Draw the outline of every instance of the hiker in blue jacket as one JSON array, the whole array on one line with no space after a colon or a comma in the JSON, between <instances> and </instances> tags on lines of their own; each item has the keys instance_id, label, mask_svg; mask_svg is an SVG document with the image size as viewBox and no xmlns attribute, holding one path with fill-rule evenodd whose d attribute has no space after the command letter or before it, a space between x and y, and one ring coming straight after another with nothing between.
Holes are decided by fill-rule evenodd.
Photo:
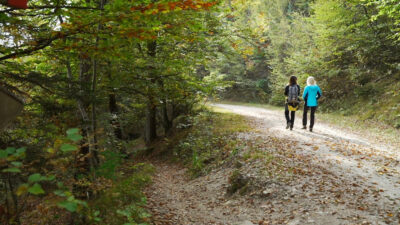
<instances>
[{"instance_id":1,"label":"hiker in blue jacket","mask_svg":"<svg viewBox=\"0 0 400 225\"><path fill-rule=\"evenodd\" d=\"M295 76L291 76L289 80L289 84L285 87L285 91L284 94L287 98L286 97L285 112L285 116L287 124L286 129L288 129L292 130L294 125L295 116L295 112L296 112L299 106L300 101L299 97L301 92L300 91L300 87L297 83L297 77ZM289 117L289 113L290 111L290 115Z\"/></svg>"},{"instance_id":2,"label":"hiker in blue jacket","mask_svg":"<svg viewBox=\"0 0 400 225\"><path fill-rule=\"evenodd\" d=\"M316 83L314 77L310 76L307 80L307 85L305 89L304 88L303 96L302 96L305 102L304 106L303 117L303 128L301 129L307 129L307 113L309 109L311 110L310 117L310 124L309 129L311 133L313 130L314 123L315 119L315 114L318 104L318 99L322 96L322 92L320 88Z\"/></svg>"}]
</instances>

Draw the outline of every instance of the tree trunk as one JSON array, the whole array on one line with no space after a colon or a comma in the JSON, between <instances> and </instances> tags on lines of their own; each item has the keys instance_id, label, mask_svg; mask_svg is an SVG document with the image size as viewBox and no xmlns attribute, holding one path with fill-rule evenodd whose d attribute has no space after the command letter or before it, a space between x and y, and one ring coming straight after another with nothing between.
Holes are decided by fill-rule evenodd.
<instances>
[{"instance_id":1,"label":"tree trunk","mask_svg":"<svg viewBox=\"0 0 400 225\"><path fill-rule=\"evenodd\" d=\"M156 139L157 137L156 128L157 130L156 117L156 108L155 106L150 99L149 103L147 105L146 119L145 132L145 141L147 145L148 145Z\"/></svg>"},{"instance_id":2,"label":"tree trunk","mask_svg":"<svg viewBox=\"0 0 400 225\"><path fill-rule=\"evenodd\" d=\"M145 136L145 141L147 145L148 145L157 138L157 134L156 131L157 127L156 118L156 106L154 97L155 93L155 92L152 88L152 87L149 87L147 93L148 91L148 100L146 114ZM148 55L156 60L155 59L156 55L157 43L156 41L150 41L147 43ZM153 85L156 83L155 78L155 74L156 72L154 67L153 66L149 66L149 72L151 81Z\"/></svg>"},{"instance_id":3,"label":"tree trunk","mask_svg":"<svg viewBox=\"0 0 400 225\"><path fill-rule=\"evenodd\" d=\"M83 122L82 132L84 139L82 140L88 144L82 146L80 150L80 154L83 155L89 154L93 145L91 136L90 127L90 123L89 114L87 113L87 109L90 105L90 103L82 99L89 93L85 90L85 83L87 83L90 77L89 73L91 65L90 66L89 60L85 59L82 56L81 61L79 77L80 85L81 83L78 99L77 97L78 108L81 113L82 118ZM94 163L91 156L85 158L86 165L83 166L89 171L89 168L94 168Z\"/></svg>"},{"instance_id":4,"label":"tree trunk","mask_svg":"<svg viewBox=\"0 0 400 225\"><path fill-rule=\"evenodd\" d=\"M168 110L167 106L168 108L167 100L165 99L163 100L162 111L163 123L165 134L166 136L168 132L169 132L172 127L172 120L169 119L168 114Z\"/></svg>"},{"instance_id":5,"label":"tree trunk","mask_svg":"<svg viewBox=\"0 0 400 225\"><path fill-rule=\"evenodd\" d=\"M97 147L98 142L97 137L97 127L96 96L97 89L98 67L98 61L94 55L92 64L93 68L92 73L92 90L91 90L93 98L92 101L92 105L91 126L93 139L92 143L93 145L91 149L92 157L91 155L92 165L93 167L97 167L99 163L99 161ZM104 6L105 0L100 0L99 3L99 8L103 10ZM96 48L99 44L100 39L97 35L95 42L95 43ZM101 22L99 22L97 30L99 33L102 29L102 25ZM101 17L103 15L102 11L101 13Z\"/></svg>"},{"instance_id":6,"label":"tree trunk","mask_svg":"<svg viewBox=\"0 0 400 225\"><path fill-rule=\"evenodd\" d=\"M93 163L92 161L93 167L97 167L97 166L99 162L97 147L97 142L98 144L97 137L97 123L96 104L96 97L97 77L97 61L95 58L93 61L93 65L92 84L92 97L93 95L92 104L91 127L92 131L93 139L92 143L93 145L91 149L92 157Z\"/></svg>"},{"instance_id":7,"label":"tree trunk","mask_svg":"<svg viewBox=\"0 0 400 225\"><path fill-rule=\"evenodd\" d=\"M116 95L115 91L111 86L110 90L109 99L109 111L111 115L111 118L110 123L114 130L114 134L118 139L122 140L123 138L123 134L120 123L118 118L119 110L117 104ZM107 71L107 75L109 80L111 81L113 80L111 67L111 63L109 62L108 61Z\"/></svg>"},{"instance_id":8,"label":"tree trunk","mask_svg":"<svg viewBox=\"0 0 400 225\"><path fill-rule=\"evenodd\" d=\"M111 114L112 117L110 122L114 130L114 134L117 138L121 140L123 139L123 135L122 130L120 124L118 120L118 114L119 112L117 104L116 96L115 92L111 92L113 93L109 94L109 110Z\"/></svg>"},{"instance_id":9,"label":"tree trunk","mask_svg":"<svg viewBox=\"0 0 400 225\"><path fill-rule=\"evenodd\" d=\"M8 183L11 196L13 201L14 206L14 210L15 218L14 216L15 222L18 225L22 224L20 222L20 216L18 198L15 193L14 190L10 173L8 173Z\"/></svg>"},{"instance_id":10,"label":"tree trunk","mask_svg":"<svg viewBox=\"0 0 400 225\"><path fill-rule=\"evenodd\" d=\"M172 119L169 118L168 113L168 95L166 91L165 92L165 88L163 80L159 79L158 81L158 85L161 87L162 91L162 107L161 111L162 121L164 129L164 134L167 135L172 126Z\"/></svg>"}]
</instances>

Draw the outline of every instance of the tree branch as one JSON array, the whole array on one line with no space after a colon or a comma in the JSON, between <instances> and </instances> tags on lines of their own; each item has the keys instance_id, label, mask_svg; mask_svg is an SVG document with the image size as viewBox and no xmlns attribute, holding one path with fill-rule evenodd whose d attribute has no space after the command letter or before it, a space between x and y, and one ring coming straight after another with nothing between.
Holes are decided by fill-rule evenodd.
<instances>
[{"instance_id":1,"label":"tree branch","mask_svg":"<svg viewBox=\"0 0 400 225\"><path fill-rule=\"evenodd\" d=\"M54 9L58 8L63 9L68 9L85 10L101 10L103 9L90 7L76 6L65 5L63 6L37 6L33 5L35 6L29 6L26 10L44 9ZM0 11L0 13L8 13L17 10L22 10L20 9L12 8L8 8L8 9Z\"/></svg>"},{"instance_id":2,"label":"tree branch","mask_svg":"<svg viewBox=\"0 0 400 225\"><path fill-rule=\"evenodd\" d=\"M20 56L27 55L31 53L42 49L50 45L53 41L58 39L59 38L58 36L54 36L54 37L49 38L51 39L43 40L43 42L41 44L31 48L26 49L21 51L17 51L13 53L0 57L0 61L6 60L7 59L14 58Z\"/></svg>"},{"instance_id":3,"label":"tree branch","mask_svg":"<svg viewBox=\"0 0 400 225\"><path fill-rule=\"evenodd\" d=\"M32 84L36 85L47 91L51 93L55 93L53 91L43 85L39 82L28 78L27 77L23 77L17 74L9 72L1 72L0 70L0 74L1 74L11 79L12 79L24 82L28 82Z\"/></svg>"},{"instance_id":4,"label":"tree branch","mask_svg":"<svg viewBox=\"0 0 400 225\"><path fill-rule=\"evenodd\" d=\"M100 8L87 7L79 6L31 6L27 8L30 9L69 9L86 10L104 10Z\"/></svg>"}]
</instances>

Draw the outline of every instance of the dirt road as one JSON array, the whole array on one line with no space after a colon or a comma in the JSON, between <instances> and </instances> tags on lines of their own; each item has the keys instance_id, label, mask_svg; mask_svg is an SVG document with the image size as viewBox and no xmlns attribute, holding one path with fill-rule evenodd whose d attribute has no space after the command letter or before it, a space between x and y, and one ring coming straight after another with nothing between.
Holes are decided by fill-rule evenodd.
<instances>
[{"instance_id":1,"label":"dirt road","mask_svg":"<svg viewBox=\"0 0 400 225\"><path fill-rule=\"evenodd\" d=\"M388 143L378 143L370 139L368 135L364 136L359 136L317 121L313 133L301 129L301 114L298 113L294 130L286 130L283 111L270 110L262 108L235 105L216 104L213 105L247 117L255 129L256 133L242 134L243 138L261 140L272 154L283 155L291 160L285 162L295 168L296 176L287 182L265 182L265 196L261 195L231 198L225 196L227 184L227 175L232 169L226 168L211 172L208 176L190 180L185 177L184 169L172 165L161 163L155 164L160 172L149 192L151 207L159 217L157 224L238 224L242 225L265 224L399 224L400 188L399 164L400 155L398 151ZM250 175L255 169L256 165L251 165L247 170ZM277 144L284 147L276 148Z\"/></svg>"}]
</instances>

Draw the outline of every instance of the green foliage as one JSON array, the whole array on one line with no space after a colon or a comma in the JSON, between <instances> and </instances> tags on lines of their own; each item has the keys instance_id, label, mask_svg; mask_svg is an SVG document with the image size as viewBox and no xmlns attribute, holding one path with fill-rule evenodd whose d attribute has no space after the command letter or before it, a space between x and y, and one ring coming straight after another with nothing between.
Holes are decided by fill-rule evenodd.
<instances>
[{"instance_id":1,"label":"green foliage","mask_svg":"<svg viewBox=\"0 0 400 225\"><path fill-rule=\"evenodd\" d=\"M65 201L62 201L57 204L59 206L57 207L63 208L69 211L70 212L76 212L79 210L83 210L84 207L88 207L87 203L84 201L77 199L73 196L69 196Z\"/></svg>"},{"instance_id":2,"label":"green foliage","mask_svg":"<svg viewBox=\"0 0 400 225\"><path fill-rule=\"evenodd\" d=\"M95 210L100 212L98 216L101 220L100 224L123 224L127 223L136 224L147 224L145 222L150 215L143 207L146 203L146 198L141 190L151 181L151 177L154 172L154 168L148 164L137 164L129 169L129 176L124 175L124 178L118 180L112 188L104 192L99 199L96 200L92 203Z\"/></svg>"},{"instance_id":3,"label":"green foliage","mask_svg":"<svg viewBox=\"0 0 400 225\"><path fill-rule=\"evenodd\" d=\"M66 152L76 151L78 149L75 145L67 144L63 144L60 148L61 151Z\"/></svg>"},{"instance_id":4,"label":"green foliage","mask_svg":"<svg viewBox=\"0 0 400 225\"><path fill-rule=\"evenodd\" d=\"M113 179L117 178L115 173L118 166L122 163L122 159L123 155L121 153L110 151L105 151L101 153L105 160L100 166L97 170L97 174L106 178Z\"/></svg>"},{"instance_id":5,"label":"green foliage","mask_svg":"<svg viewBox=\"0 0 400 225\"><path fill-rule=\"evenodd\" d=\"M240 170L237 169L232 172L232 173L229 177L228 181L229 185L228 190L227 188L227 193L231 195L237 192L238 192L243 195L244 194L245 194L248 188L249 180L249 179L244 177Z\"/></svg>"},{"instance_id":6,"label":"green foliage","mask_svg":"<svg viewBox=\"0 0 400 225\"><path fill-rule=\"evenodd\" d=\"M15 177L14 183L20 197L24 198L29 194L39 195L50 200L34 202L39 207L50 204L48 214L43 216L41 223L50 223L53 211L60 211L57 207L69 211L61 216L61 222L78 224L87 220L110 225L104 217L106 210L93 210L97 206L87 207L85 202L95 202L102 192L119 179L118 169L128 162L123 159L132 153L131 143L141 142L143 134L150 130L155 136L167 134L173 127L175 118L188 116L197 103L214 91L220 82L203 79L208 72L208 67L213 64L213 56L219 47L214 43L220 22L217 15L220 1L207 0L189 1L128 1L124 0L108 1L68 1L52 2L33 0L27 10L19 10L0 5L0 85L24 100L25 106L23 114L0 136L0 149L9 146L29 146L29 151L25 152L17 149L0 150L0 161L6 163L0 174ZM135 223L148 216L142 209L144 201L140 195L140 187L130 190L132 183L121 184L121 199L132 200L120 204L117 198L111 199L116 209L109 218L117 220L114 224ZM20 216L33 225L39 222L29 220L36 212L23 211ZM54 179L66 185L56 189L53 184ZM156 138L152 137L147 144ZM152 117L145 117L151 113ZM10 218L15 215L6 215Z\"/></svg>"},{"instance_id":7,"label":"green foliage","mask_svg":"<svg viewBox=\"0 0 400 225\"><path fill-rule=\"evenodd\" d=\"M230 45L225 45L224 50L230 53L228 57L221 54L217 58L214 73L225 78L233 83L232 87L223 90L220 96L229 99L245 101L249 100L250 87L255 87L261 89L265 95L253 94L253 99L260 101L266 100L275 105L283 105L284 101L283 90L291 75L296 75L302 90L306 85L307 76L314 76L321 87L325 96L320 103L320 110L339 110L344 111L348 114L371 115L368 111L379 109L379 114L385 114L384 118L393 118L387 121L394 126L393 116L399 111L385 110L387 104L392 104L387 108L394 108L395 104L385 98L394 98L384 93L396 90L400 72L399 64L400 59L397 53L400 48L398 40L400 18L396 10L399 6L399 1L354 0L350 1L338 0L301 0L295 1L283 0L264 0L260 1L232 1L231 9L227 10L226 33L233 32L238 33L237 37L232 33L229 39ZM261 65L259 74L265 74L255 78L248 72L251 67L256 67ZM258 49L250 55L251 49ZM380 117L372 116L371 118L379 119Z\"/></svg>"},{"instance_id":8,"label":"green foliage","mask_svg":"<svg viewBox=\"0 0 400 225\"><path fill-rule=\"evenodd\" d=\"M77 128L71 128L73 129L69 129L65 132L67 133L67 138L72 141L76 142L82 140L83 138L79 133L79 129Z\"/></svg>"},{"instance_id":9,"label":"green foliage","mask_svg":"<svg viewBox=\"0 0 400 225\"><path fill-rule=\"evenodd\" d=\"M45 193L40 184L36 183L35 183L32 187L28 188L28 192L35 195L44 194L45 194Z\"/></svg>"},{"instance_id":10,"label":"green foliage","mask_svg":"<svg viewBox=\"0 0 400 225\"><path fill-rule=\"evenodd\" d=\"M32 183L34 182L47 181L51 181L55 179L55 176L51 175L52 176L42 176L41 174L37 173L33 174L28 177L28 182Z\"/></svg>"},{"instance_id":11,"label":"green foliage","mask_svg":"<svg viewBox=\"0 0 400 225\"><path fill-rule=\"evenodd\" d=\"M246 124L243 118L234 114L218 113L205 111L192 119L192 126L184 138L181 139L174 149L173 154L177 159L183 160L188 167L191 175L195 177L205 174L213 167L224 163L236 155L237 155L240 150L240 145L236 137L237 133L250 129Z\"/></svg>"}]
</instances>

